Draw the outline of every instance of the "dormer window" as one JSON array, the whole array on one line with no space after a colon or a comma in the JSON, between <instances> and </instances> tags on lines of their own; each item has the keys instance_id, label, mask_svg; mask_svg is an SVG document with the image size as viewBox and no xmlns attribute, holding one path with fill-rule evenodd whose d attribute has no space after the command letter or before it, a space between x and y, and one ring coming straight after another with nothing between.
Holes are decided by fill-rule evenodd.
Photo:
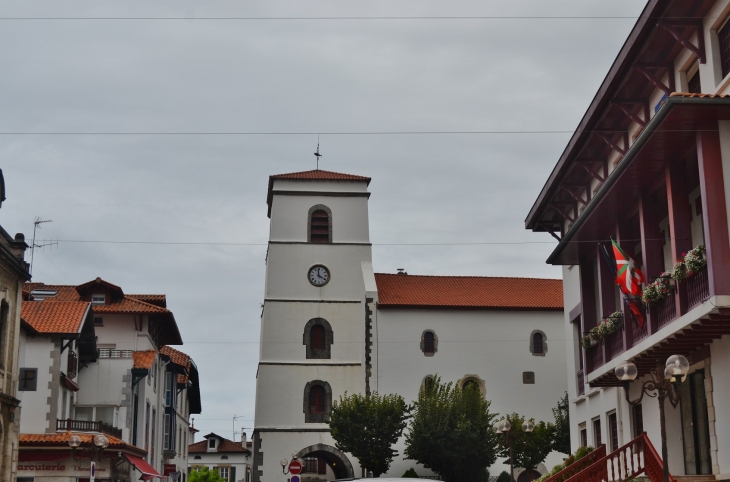
<instances>
[{"instance_id":1,"label":"dormer window","mask_svg":"<svg viewBox=\"0 0 730 482\"><path fill-rule=\"evenodd\" d=\"M208 448L211 449L215 449L216 447L216 441L214 438L210 438L209 440L208 438Z\"/></svg>"},{"instance_id":2,"label":"dormer window","mask_svg":"<svg viewBox=\"0 0 730 482\"><path fill-rule=\"evenodd\" d=\"M91 303L94 304L106 304L106 298L104 294L93 294L92 296Z\"/></svg>"}]
</instances>

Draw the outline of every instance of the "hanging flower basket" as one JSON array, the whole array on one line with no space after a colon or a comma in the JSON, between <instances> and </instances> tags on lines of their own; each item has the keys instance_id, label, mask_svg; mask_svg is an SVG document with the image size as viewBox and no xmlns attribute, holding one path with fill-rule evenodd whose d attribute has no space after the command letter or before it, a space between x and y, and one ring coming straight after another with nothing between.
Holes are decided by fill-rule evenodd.
<instances>
[{"instance_id":1,"label":"hanging flower basket","mask_svg":"<svg viewBox=\"0 0 730 482\"><path fill-rule=\"evenodd\" d=\"M706 249L704 245L699 245L685 254L684 259L684 263L688 273L688 276L691 276L705 268L707 262L706 259Z\"/></svg>"},{"instance_id":2,"label":"hanging flower basket","mask_svg":"<svg viewBox=\"0 0 730 482\"><path fill-rule=\"evenodd\" d=\"M596 339L590 334L585 336L581 339L581 346L586 350L598 344L599 340Z\"/></svg>"},{"instance_id":3,"label":"hanging flower basket","mask_svg":"<svg viewBox=\"0 0 730 482\"><path fill-rule=\"evenodd\" d=\"M647 304L654 304L666 298L669 294L671 290L671 273L662 273L656 280L646 285L642 293L642 301Z\"/></svg>"},{"instance_id":4,"label":"hanging flower basket","mask_svg":"<svg viewBox=\"0 0 730 482\"><path fill-rule=\"evenodd\" d=\"M677 281L681 281L685 280L688 276L688 271L687 267L683 258L679 259L670 272L671 278Z\"/></svg>"}]
</instances>

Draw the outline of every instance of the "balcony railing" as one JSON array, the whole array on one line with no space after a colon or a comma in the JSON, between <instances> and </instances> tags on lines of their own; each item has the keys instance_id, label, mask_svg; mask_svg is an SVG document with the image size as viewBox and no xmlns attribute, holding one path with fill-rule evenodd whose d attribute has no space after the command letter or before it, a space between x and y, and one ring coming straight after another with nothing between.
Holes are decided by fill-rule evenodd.
<instances>
[{"instance_id":1,"label":"balcony railing","mask_svg":"<svg viewBox=\"0 0 730 482\"><path fill-rule=\"evenodd\" d=\"M122 438L122 430L105 423L98 421L95 422L91 421L87 421L67 419L58 419L57 424L56 431L63 431L88 432L98 432L113 436L118 438Z\"/></svg>"},{"instance_id":2,"label":"balcony railing","mask_svg":"<svg viewBox=\"0 0 730 482\"><path fill-rule=\"evenodd\" d=\"M691 308L709 298L709 289L708 272L706 268L705 268L686 279L687 299L688 307Z\"/></svg>"},{"instance_id":3,"label":"balcony railing","mask_svg":"<svg viewBox=\"0 0 730 482\"><path fill-rule=\"evenodd\" d=\"M676 298L677 292L675 286L671 287L667 297L657 302L655 311L657 318L658 327L664 326L676 318Z\"/></svg>"}]
</instances>

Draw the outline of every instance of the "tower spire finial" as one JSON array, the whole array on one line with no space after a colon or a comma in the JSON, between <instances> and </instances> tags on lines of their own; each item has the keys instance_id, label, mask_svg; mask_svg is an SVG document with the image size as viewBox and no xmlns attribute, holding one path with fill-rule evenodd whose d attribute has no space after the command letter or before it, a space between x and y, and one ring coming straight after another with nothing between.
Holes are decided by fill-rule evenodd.
<instances>
[{"instance_id":1,"label":"tower spire finial","mask_svg":"<svg viewBox=\"0 0 730 482\"><path fill-rule=\"evenodd\" d=\"M318 140L317 149L315 153L313 154L316 156L317 166L317 170L319 170L318 164L319 162L320 157L322 157L322 156L319 152L319 134L318 136Z\"/></svg>"}]
</instances>

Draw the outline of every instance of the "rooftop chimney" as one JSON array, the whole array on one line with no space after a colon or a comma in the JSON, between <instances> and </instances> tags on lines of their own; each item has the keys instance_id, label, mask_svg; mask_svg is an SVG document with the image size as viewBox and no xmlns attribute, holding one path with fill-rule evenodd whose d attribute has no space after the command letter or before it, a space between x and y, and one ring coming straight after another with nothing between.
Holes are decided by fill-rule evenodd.
<instances>
[{"instance_id":1,"label":"rooftop chimney","mask_svg":"<svg viewBox=\"0 0 730 482\"><path fill-rule=\"evenodd\" d=\"M405 270L404 268L398 268L397 270L397 274L400 275L406 275L408 274Z\"/></svg>"}]
</instances>

